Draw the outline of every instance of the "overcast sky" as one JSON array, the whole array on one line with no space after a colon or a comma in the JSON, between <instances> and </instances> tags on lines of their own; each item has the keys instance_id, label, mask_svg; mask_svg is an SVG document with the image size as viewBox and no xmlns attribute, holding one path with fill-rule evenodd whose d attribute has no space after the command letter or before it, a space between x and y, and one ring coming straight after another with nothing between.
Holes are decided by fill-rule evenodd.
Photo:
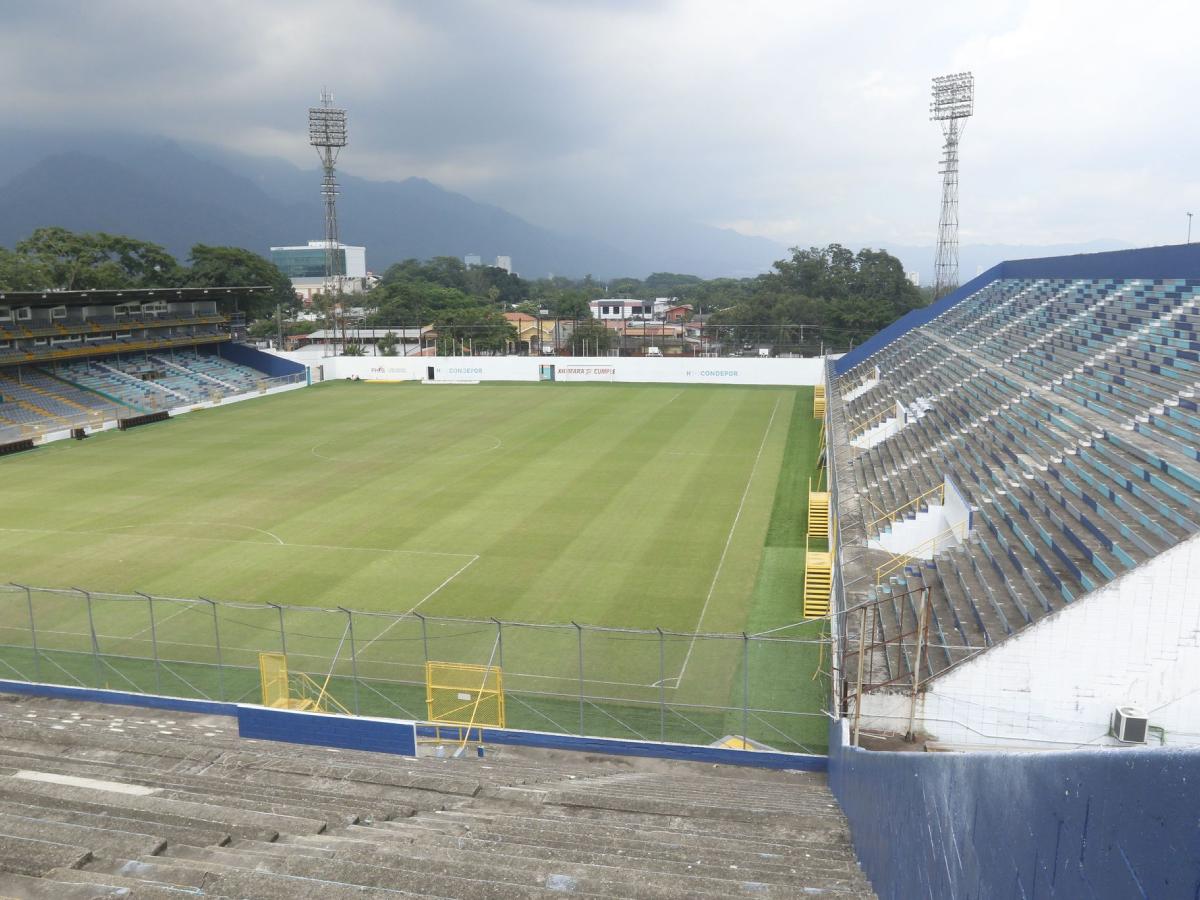
<instances>
[{"instance_id":1,"label":"overcast sky","mask_svg":"<svg viewBox=\"0 0 1200 900\"><path fill-rule=\"evenodd\" d=\"M940 132L928 119L929 79L934 75L971 68L976 76L976 111L962 142L962 240L966 243L1059 243L1111 238L1143 245L1184 241L1188 210L1200 212L1200 118L1196 114L1200 5L1193 2L1019 2L955 3L578 0L259 2L232 0L61 3L0 0L0 79L5 122L22 129L111 128L200 140L316 166L306 139L305 111L326 84L349 111L350 144L341 157L345 171L377 179L419 175L553 227L580 226L591 217L679 216L793 243L933 243L938 217Z\"/></svg>"}]
</instances>

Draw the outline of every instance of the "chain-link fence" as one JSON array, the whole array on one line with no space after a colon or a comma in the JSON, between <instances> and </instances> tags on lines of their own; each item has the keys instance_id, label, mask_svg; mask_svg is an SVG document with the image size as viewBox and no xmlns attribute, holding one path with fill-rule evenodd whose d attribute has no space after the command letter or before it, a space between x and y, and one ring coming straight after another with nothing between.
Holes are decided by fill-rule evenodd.
<instances>
[{"instance_id":1,"label":"chain-link fence","mask_svg":"<svg viewBox=\"0 0 1200 900\"><path fill-rule=\"evenodd\" d=\"M259 652L283 651L291 672L303 673L323 684L337 701L357 714L425 720L425 663L431 661L483 665L492 660L503 672L508 727L571 734L707 744L736 735L785 751L825 752L829 688L824 640L767 635L698 634L566 624L552 625L248 603L4 585L0 587L0 677L230 702L260 702Z\"/></svg>"}]
</instances>

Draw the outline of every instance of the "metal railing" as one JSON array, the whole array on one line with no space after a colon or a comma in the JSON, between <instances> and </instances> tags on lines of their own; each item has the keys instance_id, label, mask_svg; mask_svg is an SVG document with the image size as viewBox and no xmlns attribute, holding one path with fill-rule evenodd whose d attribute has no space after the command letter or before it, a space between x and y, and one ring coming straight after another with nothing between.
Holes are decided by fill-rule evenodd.
<instances>
[{"instance_id":1,"label":"metal railing","mask_svg":"<svg viewBox=\"0 0 1200 900\"><path fill-rule=\"evenodd\" d=\"M286 654L289 672L307 675L325 686L326 694L356 714L425 720L425 666L429 660L479 665L492 660L503 672L509 727L572 734L709 744L737 734L785 751L825 752L831 702L821 670L823 637L782 637L778 631L763 634L695 633L568 624L543 624L295 606L26 586L0 584L0 677L230 702L259 702L259 652L276 651Z\"/></svg>"},{"instance_id":2,"label":"metal railing","mask_svg":"<svg viewBox=\"0 0 1200 900\"><path fill-rule=\"evenodd\" d=\"M910 509L930 502L935 495L939 504L944 504L945 486L944 482L908 500L891 511L885 512L866 525L868 533L877 530L877 527L886 521L893 521ZM877 511L879 507L871 504Z\"/></svg>"}]
</instances>

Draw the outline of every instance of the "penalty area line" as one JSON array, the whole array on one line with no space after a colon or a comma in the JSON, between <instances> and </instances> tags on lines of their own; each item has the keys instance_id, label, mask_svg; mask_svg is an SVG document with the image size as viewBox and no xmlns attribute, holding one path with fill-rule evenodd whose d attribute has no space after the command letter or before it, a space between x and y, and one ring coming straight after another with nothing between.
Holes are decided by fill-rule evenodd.
<instances>
[{"instance_id":1,"label":"penalty area line","mask_svg":"<svg viewBox=\"0 0 1200 900\"><path fill-rule=\"evenodd\" d=\"M463 565L423 597L405 613L400 614L381 632L365 644L359 654L365 653L375 642L379 640L389 631L403 620L409 617L421 606L448 585L468 568L480 559L480 555L476 554Z\"/></svg>"}]
</instances>

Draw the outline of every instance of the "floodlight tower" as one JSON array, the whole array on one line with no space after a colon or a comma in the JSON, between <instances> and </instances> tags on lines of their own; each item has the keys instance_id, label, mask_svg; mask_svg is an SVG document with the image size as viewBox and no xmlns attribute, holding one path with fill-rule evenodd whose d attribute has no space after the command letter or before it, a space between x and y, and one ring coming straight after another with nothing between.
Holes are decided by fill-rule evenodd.
<instances>
[{"instance_id":1,"label":"floodlight tower","mask_svg":"<svg viewBox=\"0 0 1200 900\"><path fill-rule=\"evenodd\" d=\"M934 300L952 291L958 286L958 226L959 140L967 119L973 114L974 92L974 79L970 71L932 78L931 121L940 122L944 137L943 154L939 171L944 176L935 265Z\"/></svg>"},{"instance_id":2,"label":"floodlight tower","mask_svg":"<svg viewBox=\"0 0 1200 900\"><path fill-rule=\"evenodd\" d=\"M335 175L335 165L340 151L347 143L346 109L332 107L332 94L323 88L320 107L309 107L308 115L310 144L317 150L323 169L322 195L324 202L325 234L325 279L324 292L331 304L339 292L341 271L338 261L339 243L336 209L336 199L338 191Z\"/></svg>"}]
</instances>

